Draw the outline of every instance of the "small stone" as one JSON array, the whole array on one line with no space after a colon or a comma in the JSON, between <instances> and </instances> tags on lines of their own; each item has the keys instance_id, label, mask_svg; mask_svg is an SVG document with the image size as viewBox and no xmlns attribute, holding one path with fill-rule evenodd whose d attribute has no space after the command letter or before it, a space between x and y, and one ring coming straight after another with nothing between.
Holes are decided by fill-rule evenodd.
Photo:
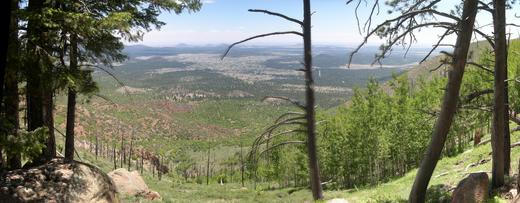
<instances>
[{"instance_id":1,"label":"small stone","mask_svg":"<svg viewBox=\"0 0 520 203\"><path fill-rule=\"evenodd\" d=\"M30 169L26 172L29 174L35 174L42 173L41 170L34 168L32 169Z\"/></svg>"},{"instance_id":2,"label":"small stone","mask_svg":"<svg viewBox=\"0 0 520 203\"><path fill-rule=\"evenodd\" d=\"M47 196L47 192L43 190L41 190L37 192L38 197L43 198L41 197L46 197Z\"/></svg>"},{"instance_id":3,"label":"small stone","mask_svg":"<svg viewBox=\"0 0 520 203\"><path fill-rule=\"evenodd\" d=\"M18 190L17 189L16 193L18 196L20 198L25 201L29 201L35 198L36 197L36 193L30 188L22 188Z\"/></svg>"},{"instance_id":4,"label":"small stone","mask_svg":"<svg viewBox=\"0 0 520 203\"><path fill-rule=\"evenodd\" d=\"M157 192L153 191L149 191L145 196L144 194L144 198L148 200L160 200L161 198L160 194Z\"/></svg>"},{"instance_id":5,"label":"small stone","mask_svg":"<svg viewBox=\"0 0 520 203\"><path fill-rule=\"evenodd\" d=\"M17 174L15 175L9 177L9 178L11 181L16 180L23 181L24 180L23 176Z\"/></svg>"},{"instance_id":6,"label":"small stone","mask_svg":"<svg viewBox=\"0 0 520 203\"><path fill-rule=\"evenodd\" d=\"M2 193L8 193L9 192L9 188L7 187L1 187L0 190Z\"/></svg>"},{"instance_id":7,"label":"small stone","mask_svg":"<svg viewBox=\"0 0 520 203\"><path fill-rule=\"evenodd\" d=\"M518 193L517 189L513 189L509 190L509 191L507 195L509 198L507 199L512 199L518 195Z\"/></svg>"},{"instance_id":8,"label":"small stone","mask_svg":"<svg viewBox=\"0 0 520 203\"><path fill-rule=\"evenodd\" d=\"M349 202L345 199L335 198L337 199L332 199L325 202L329 203L347 203Z\"/></svg>"},{"instance_id":9,"label":"small stone","mask_svg":"<svg viewBox=\"0 0 520 203\"><path fill-rule=\"evenodd\" d=\"M73 173L73 171L72 170L64 169L60 169L54 172L57 176L59 179L64 180L68 180L72 177Z\"/></svg>"}]
</instances>

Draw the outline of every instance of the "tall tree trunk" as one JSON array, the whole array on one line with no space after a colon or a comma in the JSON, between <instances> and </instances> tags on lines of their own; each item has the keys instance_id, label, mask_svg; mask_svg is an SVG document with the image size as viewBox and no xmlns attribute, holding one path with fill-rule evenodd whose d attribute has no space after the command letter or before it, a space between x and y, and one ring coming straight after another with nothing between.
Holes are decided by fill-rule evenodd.
<instances>
[{"instance_id":1,"label":"tall tree trunk","mask_svg":"<svg viewBox=\"0 0 520 203\"><path fill-rule=\"evenodd\" d=\"M131 166L132 154L133 137L132 135L130 142L130 146L128 156L128 170L130 171Z\"/></svg>"},{"instance_id":2,"label":"tall tree trunk","mask_svg":"<svg viewBox=\"0 0 520 203\"><path fill-rule=\"evenodd\" d=\"M11 32L2 32L2 39L3 41L1 49L0 62L0 104L3 100L4 94L4 82L5 77L8 53L10 40L11 36ZM14 3L18 8L18 1L4 0L6 1L2 1L2 24L3 30L12 30L12 14Z\"/></svg>"},{"instance_id":3,"label":"tall tree trunk","mask_svg":"<svg viewBox=\"0 0 520 203\"><path fill-rule=\"evenodd\" d=\"M28 131L33 131L44 126L43 109L43 91L41 78L42 76L42 67L36 45L41 43L39 42L43 40L41 34L43 32L42 28L36 20L37 19L30 19L27 24L27 36L29 40L27 44L27 54L32 57L27 57L25 64L27 72L26 71L27 80L26 84L27 126ZM40 13L43 7L43 1L39 0L29 0L28 5L28 11L34 13Z\"/></svg>"},{"instance_id":4,"label":"tall tree trunk","mask_svg":"<svg viewBox=\"0 0 520 203\"><path fill-rule=\"evenodd\" d=\"M116 149L116 145L114 141L112 152L113 161L114 171L117 167L116 152L115 147Z\"/></svg>"},{"instance_id":5,"label":"tall tree trunk","mask_svg":"<svg viewBox=\"0 0 520 203\"><path fill-rule=\"evenodd\" d=\"M65 152L65 161L72 161L74 158L74 141L75 137L74 133L75 121L76 94L76 90L73 87L69 87L68 94L67 108L66 129ZM70 49L70 62L69 66L71 73L75 74L78 69L78 56L77 37L72 33L70 41L71 46Z\"/></svg>"},{"instance_id":6,"label":"tall tree trunk","mask_svg":"<svg viewBox=\"0 0 520 203\"><path fill-rule=\"evenodd\" d=\"M19 119L19 101L20 103L18 85L18 69L20 61L19 58L20 51L18 36L18 19L16 16L12 16L10 20L9 39L9 53L7 57L7 64L5 72L5 95L4 99L5 115L6 120L9 124L8 133L14 136L18 136L18 129L20 128ZM17 169L21 167L21 157L20 153L13 153L6 150L7 162L7 167L10 169ZM10 0L11 7L11 11L18 11L18 0Z\"/></svg>"},{"instance_id":7,"label":"tall tree trunk","mask_svg":"<svg viewBox=\"0 0 520 203\"><path fill-rule=\"evenodd\" d=\"M99 148L98 135L96 131L95 140L95 159L97 160L98 155L99 151Z\"/></svg>"},{"instance_id":8,"label":"tall tree trunk","mask_svg":"<svg viewBox=\"0 0 520 203\"><path fill-rule=\"evenodd\" d=\"M243 145L241 141L240 148L240 160L241 166L240 164L241 180L241 184L243 188L244 186L244 167L243 152Z\"/></svg>"},{"instance_id":9,"label":"tall tree trunk","mask_svg":"<svg viewBox=\"0 0 520 203\"><path fill-rule=\"evenodd\" d=\"M459 31L453 56L452 66L448 75L448 81L440 114L432 134L431 140L420 166L419 170L416 176L409 198L409 202L414 203L420 203L425 202L425 196L429 181L439 159L454 117L456 111L459 95L460 88L467 59L468 50L471 42L475 18L477 11L478 0L465 0L463 8L462 21L458 23Z\"/></svg>"},{"instance_id":10,"label":"tall tree trunk","mask_svg":"<svg viewBox=\"0 0 520 203\"><path fill-rule=\"evenodd\" d=\"M43 93L43 101L44 105L43 108L44 118L44 122L45 126L49 129L49 133L46 141L45 142L45 147L42 155L41 160L48 161L55 157L56 157L56 145L54 127L54 103L53 99L54 95L52 81L51 82L53 76L51 70L46 70L50 72L45 72L46 78L49 78L44 86Z\"/></svg>"},{"instance_id":11,"label":"tall tree trunk","mask_svg":"<svg viewBox=\"0 0 520 203\"><path fill-rule=\"evenodd\" d=\"M507 98L505 98L505 84L507 68L507 51L505 27L505 0L493 0L494 10L493 18L495 41L495 60L494 83L495 81L494 90L493 121L492 142L493 155L492 166L492 187L497 188L504 185L505 153L505 137L504 137L506 127L509 131L509 125L505 126L509 119L505 119L507 114L505 114L507 110L506 107L505 102Z\"/></svg>"},{"instance_id":12,"label":"tall tree trunk","mask_svg":"<svg viewBox=\"0 0 520 203\"><path fill-rule=\"evenodd\" d=\"M209 185L210 168L210 155L211 145L208 149L207 160L206 180L207 185Z\"/></svg>"},{"instance_id":13,"label":"tall tree trunk","mask_svg":"<svg viewBox=\"0 0 520 203\"><path fill-rule=\"evenodd\" d=\"M162 165L161 165L163 162L163 158L161 155L159 158L159 162L157 166L158 176L158 178L159 182L162 178L162 173L163 173L162 169Z\"/></svg>"},{"instance_id":14,"label":"tall tree trunk","mask_svg":"<svg viewBox=\"0 0 520 203\"><path fill-rule=\"evenodd\" d=\"M143 174L144 166L144 150L141 150L141 166L140 171L141 169L141 176Z\"/></svg>"},{"instance_id":15,"label":"tall tree trunk","mask_svg":"<svg viewBox=\"0 0 520 203\"><path fill-rule=\"evenodd\" d=\"M120 156L120 168L124 168L124 152L125 154L124 147L124 143L123 134L121 134L121 141Z\"/></svg>"},{"instance_id":16,"label":"tall tree trunk","mask_svg":"<svg viewBox=\"0 0 520 203\"><path fill-rule=\"evenodd\" d=\"M505 120L504 131L504 172L505 176L510 174L511 164L511 146L510 148L511 142L511 134L509 122L509 114L510 116L509 107L509 91L508 84L507 79L505 82L504 80L505 86L504 93L505 105L504 122ZM508 78L507 68L506 66L505 77L506 78Z\"/></svg>"},{"instance_id":17,"label":"tall tree trunk","mask_svg":"<svg viewBox=\"0 0 520 203\"><path fill-rule=\"evenodd\" d=\"M305 68L304 67L306 90L306 112L307 142L306 140L308 154L311 186L311 188L314 200L318 200L323 199L322 187L320 179L316 144L315 121L315 107L314 82L312 74L312 55L311 32L311 10L310 0L304 0L303 3L304 18L303 25L304 56Z\"/></svg>"}]
</instances>

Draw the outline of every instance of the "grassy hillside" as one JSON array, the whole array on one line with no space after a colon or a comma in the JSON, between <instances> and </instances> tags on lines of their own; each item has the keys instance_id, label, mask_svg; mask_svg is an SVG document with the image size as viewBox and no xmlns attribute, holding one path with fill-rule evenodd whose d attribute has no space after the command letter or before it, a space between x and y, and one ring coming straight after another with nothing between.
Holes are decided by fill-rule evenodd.
<instances>
[{"instance_id":1,"label":"grassy hillside","mask_svg":"<svg viewBox=\"0 0 520 203\"><path fill-rule=\"evenodd\" d=\"M311 202L312 195L309 190L301 188L290 188L270 190L266 185L257 185L257 190L253 189L253 184L248 181L243 189L239 183L219 185L216 180L212 180L209 185L193 183L182 183L174 177L164 176L162 180L158 181L156 177L152 177L150 171L145 171L143 176L146 182L152 190L159 192L163 198L163 202L307 202ZM457 156L443 159L439 162L433 175L430 186L435 185L444 184L451 188L456 186L456 184L470 173L484 171L489 173L491 168L491 147L489 143L469 150ZM350 202L406 202L407 197L415 176L417 170L413 170L402 177L380 185L363 188L358 188L347 190L325 190L325 199L342 198L346 199ZM112 171L112 165L109 161L102 159L95 160L94 155L84 150L80 150L80 155L82 160L96 165L106 172ZM518 157L520 157L520 147L512 148L512 169L518 169ZM439 194L429 195L429 202L437 202ZM512 137L512 141L516 142L520 141L520 133L516 132ZM121 197L127 202L142 201L131 197ZM496 198L489 201L492 202L501 202L500 198ZM485 162L471 168L470 164Z\"/></svg>"}]
</instances>

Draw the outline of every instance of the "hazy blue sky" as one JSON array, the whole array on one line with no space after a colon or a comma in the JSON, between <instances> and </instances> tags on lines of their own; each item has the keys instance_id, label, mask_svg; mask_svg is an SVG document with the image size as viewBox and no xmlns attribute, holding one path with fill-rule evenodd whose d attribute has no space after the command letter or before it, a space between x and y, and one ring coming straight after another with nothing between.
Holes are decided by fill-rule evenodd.
<instances>
[{"instance_id":1,"label":"hazy blue sky","mask_svg":"<svg viewBox=\"0 0 520 203\"><path fill-rule=\"evenodd\" d=\"M164 12L159 18L167 23L161 30L149 32L139 44L155 46L171 46L181 43L202 45L207 44L218 44L223 43L227 44L257 34L278 31L302 30L297 25L277 17L256 13L249 13L247 9L265 9L282 13L295 18L302 19L302 0L204 0L204 4L200 12L194 13L185 13L178 15ZM343 46L352 46L357 44L363 39L358 30L354 13L355 5L346 5L344 0L312 0L313 18L313 43L318 44L333 44ZM249 43L253 45L264 44L294 44L301 43L301 39L296 36L276 36L253 41ZM419 33L419 46L430 44L437 40L440 34L439 30L428 29ZM477 21L481 26L489 23L490 14L480 13ZM360 19L365 20L371 8L362 4L360 8ZM391 17L386 14L387 8L382 6L380 15L375 19L375 23ZM368 43L375 44L380 44L381 40L373 37ZM440 9L452 8L452 5L443 5ZM509 16L513 17L513 12L520 12L509 10ZM512 33L518 33L516 29ZM493 28L488 26L489 31ZM448 41L455 38L451 37Z\"/></svg>"}]
</instances>

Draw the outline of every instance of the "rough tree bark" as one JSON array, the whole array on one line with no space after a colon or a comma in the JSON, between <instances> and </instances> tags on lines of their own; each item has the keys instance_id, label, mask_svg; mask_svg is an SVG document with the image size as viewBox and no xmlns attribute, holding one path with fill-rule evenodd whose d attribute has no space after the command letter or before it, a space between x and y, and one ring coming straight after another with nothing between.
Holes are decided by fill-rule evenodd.
<instances>
[{"instance_id":1,"label":"rough tree bark","mask_svg":"<svg viewBox=\"0 0 520 203\"><path fill-rule=\"evenodd\" d=\"M6 70L8 50L9 48L9 43L11 42L10 37L11 39L10 33L12 32L2 32L2 39L3 41L1 50L0 61L0 102L3 101L4 93L4 78ZM18 5L18 1L5 0L7 1L2 1L2 27L6 30L11 30L12 24L12 13L14 4Z\"/></svg>"},{"instance_id":2,"label":"rough tree bark","mask_svg":"<svg viewBox=\"0 0 520 203\"><path fill-rule=\"evenodd\" d=\"M4 105L5 119L10 125L7 133L18 137L18 129L20 128L19 119L19 101L20 103L18 85L18 67L20 62L19 57L20 51L18 36L18 22L17 17L13 16L10 19L9 37L8 41L9 53L7 57L7 64L5 72L5 80L4 89L5 87ZM21 167L21 155L18 153L6 153L7 159L7 167L10 169L17 169ZM11 11L15 11L18 10L18 0L10 0L11 7Z\"/></svg>"},{"instance_id":3,"label":"rough tree bark","mask_svg":"<svg viewBox=\"0 0 520 203\"><path fill-rule=\"evenodd\" d=\"M42 155L41 160L48 161L55 157L56 157L56 146L54 128L54 100L53 96L54 96L53 86L51 81L49 81L53 79L49 79L44 86L43 93L43 101L44 105L43 108L44 118L44 122L45 126L49 129L48 136L45 141L45 147ZM50 70L46 70L46 78L52 78L52 73Z\"/></svg>"},{"instance_id":4,"label":"rough tree bark","mask_svg":"<svg viewBox=\"0 0 520 203\"><path fill-rule=\"evenodd\" d=\"M66 129L65 152L65 161L73 161L74 157L74 139L75 137L74 132L75 118L76 96L76 91L73 87L69 87L68 94L67 108ZM70 48L70 61L69 68L72 73L76 72L78 67L78 56L77 37L73 33L71 36L70 43L71 47Z\"/></svg>"},{"instance_id":5,"label":"rough tree bark","mask_svg":"<svg viewBox=\"0 0 520 203\"><path fill-rule=\"evenodd\" d=\"M425 196L429 181L439 159L455 114L457 106L461 84L467 59L468 51L472 36L474 23L477 10L478 0L465 0L463 8L462 21L458 23L459 31L453 56L453 60L448 75L448 81L439 117L436 122L434 130L432 134L431 140L423 159L421 162L420 167L415 179L409 198L409 202L414 203L420 203L425 202Z\"/></svg>"},{"instance_id":6,"label":"rough tree bark","mask_svg":"<svg viewBox=\"0 0 520 203\"><path fill-rule=\"evenodd\" d=\"M30 41L27 45L26 50L31 57L27 58L24 63L26 72L27 80L26 84L27 126L28 131L33 131L44 126L43 109L43 91L41 77L42 73L42 69L36 45L40 41L42 30L41 26L34 19L28 21L27 26L27 34L26 34ZM43 1L39 0L29 0L28 5L28 12L39 13L43 7Z\"/></svg>"},{"instance_id":7,"label":"rough tree bark","mask_svg":"<svg viewBox=\"0 0 520 203\"><path fill-rule=\"evenodd\" d=\"M492 145L493 152L492 161L492 188L498 188L504 184L505 154L505 137L504 137L506 127L509 131L509 125L505 126L509 119L505 119L508 114L505 114L507 111L504 100L506 102L505 93L505 86L507 67L507 51L505 27L505 0L493 0L494 10L493 18L495 41L495 54L494 89L493 112Z\"/></svg>"},{"instance_id":8,"label":"rough tree bark","mask_svg":"<svg viewBox=\"0 0 520 203\"><path fill-rule=\"evenodd\" d=\"M314 200L324 199L323 198L322 188L320 179L318 161L316 143L315 120L315 106L314 83L312 72L312 55L311 32L311 21L310 0L304 0L303 4L304 14L303 28L304 48L305 77L306 89L306 115L307 125L306 123L307 131L307 146L308 154L311 185Z\"/></svg>"}]
</instances>

